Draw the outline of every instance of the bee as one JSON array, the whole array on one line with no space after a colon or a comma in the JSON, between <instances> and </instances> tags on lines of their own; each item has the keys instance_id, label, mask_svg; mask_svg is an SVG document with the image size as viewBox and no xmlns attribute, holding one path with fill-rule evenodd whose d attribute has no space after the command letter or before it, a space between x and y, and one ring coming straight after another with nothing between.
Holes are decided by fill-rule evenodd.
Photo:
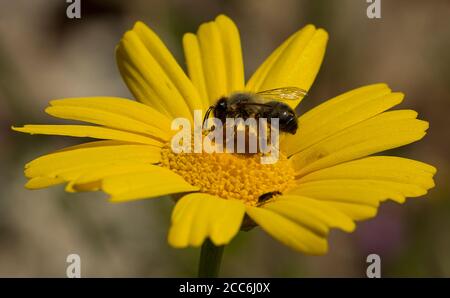
<instances>
[{"instance_id":1,"label":"bee","mask_svg":"<svg viewBox=\"0 0 450 298\"><path fill-rule=\"evenodd\" d=\"M204 126L211 113L225 124L226 118L241 118L245 120L249 118L253 118L257 120L260 118L265 118L269 120L275 118L279 118L279 130L291 134L295 134L298 128L297 116L294 110L287 104L283 101L290 100L299 100L308 94L305 90L295 87L287 87L283 88L272 89L256 93L244 92L235 93L228 97L222 97L213 105L208 109L203 120Z\"/></svg>"},{"instance_id":2,"label":"bee","mask_svg":"<svg viewBox=\"0 0 450 298\"><path fill-rule=\"evenodd\" d=\"M283 194L281 192L277 191L272 191L274 192L269 192L261 195L258 199L258 205L261 205L275 196Z\"/></svg>"}]
</instances>

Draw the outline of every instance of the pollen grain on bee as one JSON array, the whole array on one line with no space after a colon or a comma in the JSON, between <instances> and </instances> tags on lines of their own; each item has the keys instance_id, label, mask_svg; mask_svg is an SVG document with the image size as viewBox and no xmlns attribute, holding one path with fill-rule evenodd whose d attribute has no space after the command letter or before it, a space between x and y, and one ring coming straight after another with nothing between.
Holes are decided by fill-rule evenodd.
<instances>
[{"instance_id":1,"label":"pollen grain on bee","mask_svg":"<svg viewBox=\"0 0 450 298\"><path fill-rule=\"evenodd\" d=\"M178 130L173 136L170 143L171 149L175 154L184 153L218 153L261 154L260 162L263 164L273 164L277 162L279 158L279 118L269 118L271 119L249 117L245 119L241 118L226 118L225 124L218 118L210 118L203 122L202 115L204 115L202 110L194 110L194 119L193 124L189 119L181 117L173 119L171 126L171 130Z\"/></svg>"}]
</instances>

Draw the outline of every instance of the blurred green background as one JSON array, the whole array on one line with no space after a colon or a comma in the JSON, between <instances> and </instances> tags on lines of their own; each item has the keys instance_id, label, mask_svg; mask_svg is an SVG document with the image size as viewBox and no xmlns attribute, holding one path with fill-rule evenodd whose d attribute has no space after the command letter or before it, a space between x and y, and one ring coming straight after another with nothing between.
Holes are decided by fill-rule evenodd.
<instances>
[{"instance_id":1,"label":"blurred green background","mask_svg":"<svg viewBox=\"0 0 450 298\"><path fill-rule=\"evenodd\" d=\"M144 21L160 35L183 65L181 38L184 32L195 31L199 24L223 13L232 17L240 28L247 78L278 44L308 22L324 28L331 34L322 68L308 97L302 104L302 112L347 90L370 83L386 82L396 91L406 92L406 98L400 107L416 109L421 117L431 122L428 134L421 142L391 152L437 165L436 187L424 198L411 199L403 205L383 203L376 218L359 224L357 230L350 235L333 230L330 239L330 251L326 256L314 257L298 254L283 246L258 229L240 233L225 250L222 276L237 277L352 277L365 276L367 255L375 252L382 257L382 276L450 276L450 206L449 171L450 131L448 111L450 106L450 0L422 1L382 0L382 19L367 19L365 0L342 0L338 1L258 0L235 1L195 0L154 1L150 0L106 1L81 0L82 16L80 20L66 18L66 4L64 0L0 0L0 241L0 276L65 276L67 255L74 252L81 256L82 276L161 277L188 277L196 274L199 249L178 250L169 247L166 240L172 201L164 198L121 204L109 204L102 193L68 194L60 187L36 191L24 190L23 164L37 156L83 140L60 137L28 136L10 131L10 126L28 123L56 123L42 111L52 98L105 95L131 97L120 77L114 58L114 49L122 34L138 20Z\"/></svg>"}]
</instances>

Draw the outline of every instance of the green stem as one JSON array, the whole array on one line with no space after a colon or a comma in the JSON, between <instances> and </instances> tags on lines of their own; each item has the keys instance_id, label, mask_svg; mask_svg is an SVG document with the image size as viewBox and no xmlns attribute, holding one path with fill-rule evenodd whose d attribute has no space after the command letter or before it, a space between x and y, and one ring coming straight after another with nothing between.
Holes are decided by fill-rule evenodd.
<instances>
[{"instance_id":1,"label":"green stem","mask_svg":"<svg viewBox=\"0 0 450 298\"><path fill-rule=\"evenodd\" d=\"M216 278L219 274L222 256L223 254L224 246L216 246L212 243L210 239L206 239L203 244L201 248L200 260L199 265L198 277L205 278Z\"/></svg>"}]
</instances>

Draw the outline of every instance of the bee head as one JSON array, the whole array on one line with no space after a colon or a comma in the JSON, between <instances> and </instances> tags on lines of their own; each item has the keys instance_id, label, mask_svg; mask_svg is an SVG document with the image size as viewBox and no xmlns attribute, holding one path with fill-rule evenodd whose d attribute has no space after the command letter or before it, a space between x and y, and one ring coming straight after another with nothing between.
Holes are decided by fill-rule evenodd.
<instances>
[{"instance_id":1,"label":"bee head","mask_svg":"<svg viewBox=\"0 0 450 298\"><path fill-rule=\"evenodd\" d=\"M228 105L227 100L229 98L225 97L221 97L217 102L214 107L214 116L219 119L224 123L227 116Z\"/></svg>"}]
</instances>

